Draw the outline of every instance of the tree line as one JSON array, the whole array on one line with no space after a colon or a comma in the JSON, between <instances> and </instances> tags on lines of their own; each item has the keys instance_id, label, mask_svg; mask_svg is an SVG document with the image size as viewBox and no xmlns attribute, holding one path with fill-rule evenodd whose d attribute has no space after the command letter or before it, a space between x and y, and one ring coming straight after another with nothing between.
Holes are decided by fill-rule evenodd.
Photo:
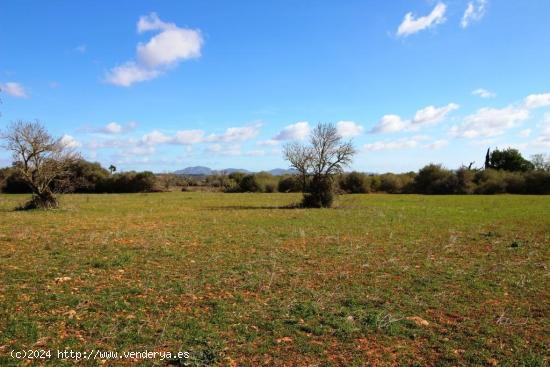
<instances>
[{"instance_id":1,"label":"tree line","mask_svg":"<svg viewBox=\"0 0 550 367\"><path fill-rule=\"evenodd\" d=\"M16 122L0 136L4 142L4 147L13 153L13 166L0 169L0 191L6 193L33 193L25 208L55 208L58 204L55 193L128 193L162 191L178 189L184 191L202 188L227 192L300 192L304 194L301 205L305 207L330 207L336 193L375 193L380 192L396 194L402 193L433 194L550 194L550 158L543 154L532 156L530 160L525 159L518 150L510 148L502 150L487 150L483 168L473 168L473 163L454 170L448 169L439 164L430 164L422 168L418 172L374 174L357 172L345 173L343 169L351 163L355 150L351 142L343 141L333 124L320 124L313 130L308 144L291 143L283 148L284 156L297 173L293 175L275 176L265 172L250 174L236 172L229 174L221 173L204 177L180 176L173 174L154 174L148 171L140 172L116 172L116 167L111 165L107 170L98 163L88 162L58 139L54 138L38 122Z\"/></svg>"}]
</instances>

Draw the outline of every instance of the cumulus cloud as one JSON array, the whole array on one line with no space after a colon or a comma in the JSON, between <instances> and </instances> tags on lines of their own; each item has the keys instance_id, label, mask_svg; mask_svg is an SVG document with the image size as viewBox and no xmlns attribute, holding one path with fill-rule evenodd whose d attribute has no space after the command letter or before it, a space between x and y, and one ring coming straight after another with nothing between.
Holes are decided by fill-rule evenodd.
<instances>
[{"instance_id":1,"label":"cumulus cloud","mask_svg":"<svg viewBox=\"0 0 550 367\"><path fill-rule=\"evenodd\" d=\"M265 146L270 147L276 146L280 144L280 141L272 139L267 139L269 140L265 140L257 142L257 145L261 146Z\"/></svg>"},{"instance_id":2,"label":"cumulus cloud","mask_svg":"<svg viewBox=\"0 0 550 367\"><path fill-rule=\"evenodd\" d=\"M205 132L202 130L195 129L197 130L187 130L177 131L175 135L173 140L175 144L189 145L198 143L202 142Z\"/></svg>"},{"instance_id":3,"label":"cumulus cloud","mask_svg":"<svg viewBox=\"0 0 550 367\"><path fill-rule=\"evenodd\" d=\"M509 106L501 109L493 108L481 108L475 113L465 117L463 123L452 127L450 131L453 136L468 138L491 137L503 134L505 131L517 126L521 123L528 119L530 115L529 110L521 107Z\"/></svg>"},{"instance_id":4,"label":"cumulus cloud","mask_svg":"<svg viewBox=\"0 0 550 367\"><path fill-rule=\"evenodd\" d=\"M418 110L412 120L403 120L400 116L391 114L383 116L379 122L370 130L370 133L392 133L409 130L414 131L429 126L435 125L445 120L448 115L459 108L459 105L450 102L448 105L440 107L433 106L428 106L422 109Z\"/></svg>"},{"instance_id":5,"label":"cumulus cloud","mask_svg":"<svg viewBox=\"0 0 550 367\"><path fill-rule=\"evenodd\" d=\"M448 145L449 142L447 140L443 139L438 139L433 142L426 145L426 147L430 149L435 150L442 148Z\"/></svg>"},{"instance_id":6,"label":"cumulus cloud","mask_svg":"<svg viewBox=\"0 0 550 367\"><path fill-rule=\"evenodd\" d=\"M209 145L206 149L206 152L210 154L225 156L233 156L240 155L242 154L241 150L241 146L237 144L222 144L217 143Z\"/></svg>"},{"instance_id":7,"label":"cumulus cloud","mask_svg":"<svg viewBox=\"0 0 550 367\"><path fill-rule=\"evenodd\" d=\"M142 137L142 142L147 145L155 145L167 143L173 141L173 138L157 130L155 130L151 132L146 134Z\"/></svg>"},{"instance_id":8,"label":"cumulus cloud","mask_svg":"<svg viewBox=\"0 0 550 367\"><path fill-rule=\"evenodd\" d=\"M112 134L112 135L124 133L131 131L137 127L137 123L133 121L131 121L126 124L122 125L116 122L111 122L107 124L103 127L95 131L97 132L107 134Z\"/></svg>"},{"instance_id":9,"label":"cumulus cloud","mask_svg":"<svg viewBox=\"0 0 550 367\"><path fill-rule=\"evenodd\" d=\"M422 141L429 139L428 137L424 136L415 136L411 137L407 137L394 140L378 141L372 143L368 143L363 146L364 149L368 151L396 150L406 149L410 149L418 147L421 145Z\"/></svg>"},{"instance_id":10,"label":"cumulus cloud","mask_svg":"<svg viewBox=\"0 0 550 367\"><path fill-rule=\"evenodd\" d=\"M441 107L429 106L417 111L411 123L413 128L417 127L424 126L434 125L444 120L447 116L451 112L458 109L460 106L454 103L451 103L446 106Z\"/></svg>"},{"instance_id":11,"label":"cumulus cloud","mask_svg":"<svg viewBox=\"0 0 550 367\"><path fill-rule=\"evenodd\" d=\"M111 134L118 134L122 132L123 131L123 127L119 124L115 122L110 122L112 123L108 123L102 130L103 132Z\"/></svg>"},{"instance_id":12,"label":"cumulus cloud","mask_svg":"<svg viewBox=\"0 0 550 367\"><path fill-rule=\"evenodd\" d=\"M522 129L519 133L519 136L522 137L526 138L529 137L532 131L532 129L528 128L523 130Z\"/></svg>"},{"instance_id":13,"label":"cumulus cloud","mask_svg":"<svg viewBox=\"0 0 550 367\"><path fill-rule=\"evenodd\" d=\"M486 99L496 97L496 95L495 93L485 89L481 88L480 88L473 91L472 90L472 95L478 96L478 97Z\"/></svg>"},{"instance_id":14,"label":"cumulus cloud","mask_svg":"<svg viewBox=\"0 0 550 367\"><path fill-rule=\"evenodd\" d=\"M155 130L152 131L142 136L141 143L147 145L173 144L176 145L191 145L201 143L237 143L253 139L258 135L261 126L261 123L254 124L242 127L233 127L226 129L222 134L212 134L206 135L205 131L199 129L187 130L180 130L171 135ZM211 146L216 146L215 144Z\"/></svg>"},{"instance_id":15,"label":"cumulus cloud","mask_svg":"<svg viewBox=\"0 0 550 367\"><path fill-rule=\"evenodd\" d=\"M363 131L363 127L353 121L340 121L336 123L337 130L339 135L345 138L350 137L354 137L360 135Z\"/></svg>"},{"instance_id":16,"label":"cumulus cloud","mask_svg":"<svg viewBox=\"0 0 550 367\"><path fill-rule=\"evenodd\" d=\"M412 12L407 13L404 18L397 31L397 36L403 36L405 37L418 32L435 26L443 23L446 21L445 14L447 8L445 4L440 2L435 7L429 15L424 16L416 18Z\"/></svg>"},{"instance_id":17,"label":"cumulus cloud","mask_svg":"<svg viewBox=\"0 0 550 367\"><path fill-rule=\"evenodd\" d=\"M251 125L242 127L233 127L226 129L225 133L219 134L211 134L206 137L205 141L212 142L240 142L252 139L257 136L259 132L262 125L261 123L256 123Z\"/></svg>"},{"instance_id":18,"label":"cumulus cloud","mask_svg":"<svg viewBox=\"0 0 550 367\"><path fill-rule=\"evenodd\" d=\"M162 21L154 11L148 15L142 16L138 19L137 28L138 33L141 33L149 31L158 30L165 30L177 28L174 23L167 23Z\"/></svg>"},{"instance_id":19,"label":"cumulus cloud","mask_svg":"<svg viewBox=\"0 0 550 367\"><path fill-rule=\"evenodd\" d=\"M147 43L138 43L136 50L136 60L132 60L113 68L106 74L105 78L106 82L116 85L127 87L135 83L153 79L164 73L171 68L177 66L180 62L191 59L200 57L203 41L200 30L177 27L174 23L167 23L161 20L155 12L139 18L137 25L138 34L149 31L159 31L159 33L151 38Z\"/></svg>"},{"instance_id":20,"label":"cumulus cloud","mask_svg":"<svg viewBox=\"0 0 550 367\"><path fill-rule=\"evenodd\" d=\"M541 124L539 124L540 130L539 134L531 143L532 146L538 149L550 149L550 113L547 113L544 118Z\"/></svg>"},{"instance_id":21,"label":"cumulus cloud","mask_svg":"<svg viewBox=\"0 0 550 367\"><path fill-rule=\"evenodd\" d=\"M13 97L22 98L28 98L28 95L24 87L20 83L14 82L5 82L7 83L0 84L0 90Z\"/></svg>"},{"instance_id":22,"label":"cumulus cloud","mask_svg":"<svg viewBox=\"0 0 550 367\"><path fill-rule=\"evenodd\" d=\"M537 108L550 106L550 93L546 93L542 94L534 94L527 96L524 100L524 104L526 108L533 109Z\"/></svg>"},{"instance_id":23,"label":"cumulus cloud","mask_svg":"<svg viewBox=\"0 0 550 367\"><path fill-rule=\"evenodd\" d=\"M277 141L288 140L303 140L309 135L310 131L310 127L308 121L303 121L293 124L289 125L283 128L277 135L273 137L273 140L279 140Z\"/></svg>"},{"instance_id":24,"label":"cumulus cloud","mask_svg":"<svg viewBox=\"0 0 550 367\"><path fill-rule=\"evenodd\" d=\"M550 113L547 113L544 118L542 123L540 124L541 132L540 130L540 135L550 137Z\"/></svg>"},{"instance_id":25,"label":"cumulus cloud","mask_svg":"<svg viewBox=\"0 0 550 367\"><path fill-rule=\"evenodd\" d=\"M464 13L460 24L462 28L467 28L472 22L481 20L485 14L487 5L487 0L477 0L475 2L471 0L468 4L466 9Z\"/></svg>"},{"instance_id":26,"label":"cumulus cloud","mask_svg":"<svg viewBox=\"0 0 550 367\"><path fill-rule=\"evenodd\" d=\"M114 85L128 87L135 83L149 80L153 79L157 77L161 74L161 70L148 69L131 61L122 65L114 67L106 74L105 81L109 83Z\"/></svg>"},{"instance_id":27,"label":"cumulus cloud","mask_svg":"<svg viewBox=\"0 0 550 367\"><path fill-rule=\"evenodd\" d=\"M72 149L77 148L81 146L81 143L78 141L73 137L69 135L66 134L61 137L60 142L63 146L67 147Z\"/></svg>"},{"instance_id":28,"label":"cumulus cloud","mask_svg":"<svg viewBox=\"0 0 550 367\"><path fill-rule=\"evenodd\" d=\"M401 119L401 117L397 115L384 115L381 119L370 131L372 133L389 133L403 131L406 127L408 122Z\"/></svg>"}]
</instances>

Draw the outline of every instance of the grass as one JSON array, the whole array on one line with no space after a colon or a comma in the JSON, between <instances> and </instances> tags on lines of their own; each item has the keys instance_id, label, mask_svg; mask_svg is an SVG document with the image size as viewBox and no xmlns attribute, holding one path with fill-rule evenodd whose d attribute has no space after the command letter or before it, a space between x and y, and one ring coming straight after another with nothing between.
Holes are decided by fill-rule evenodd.
<instances>
[{"instance_id":1,"label":"grass","mask_svg":"<svg viewBox=\"0 0 550 367\"><path fill-rule=\"evenodd\" d=\"M371 195L342 196L334 209L278 209L300 199L292 194L165 193L120 195L68 195L61 198L62 209L46 212L12 210L28 198L18 195L0 195L0 365L19 365L7 355L13 349L53 349L133 351L189 351L190 359L172 362L176 365L279 366L547 366L550 301L548 290L548 263L550 252L550 196L459 196ZM160 360L136 361L107 361L108 365L164 365ZM39 363L55 366L75 365L73 361L53 359ZM102 362L89 360L80 365L98 366Z\"/></svg>"}]
</instances>

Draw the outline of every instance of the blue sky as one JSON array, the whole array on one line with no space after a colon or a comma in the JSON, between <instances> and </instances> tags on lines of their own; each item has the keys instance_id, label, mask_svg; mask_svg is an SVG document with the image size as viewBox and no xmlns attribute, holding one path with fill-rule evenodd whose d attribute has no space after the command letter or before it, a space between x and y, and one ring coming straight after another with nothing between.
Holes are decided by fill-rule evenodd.
<instances>
[{"instance_id":1,"label":"blue sky","mask_svg":"<svg viewBox=\"0 0 550 367\"><path fill-rule=\"evenodd\" d=\"M238 167L256 170L286 167L280 149L287 141L303 139L317 122L337 123L342 135L352 140L359 151L350 169L374 172L415 170L432 161L452 168L474 161L480 167L487 147L516 147L526 155L550 152L550 4L547 0L506 1L487 0L303 1L97 1L93 2L1 0L0 7L0 47L1 129L16 119L40 120L50 131L81 151L85 158L124 169L171 171L187 166L204 165L214 168ZM0 165L10 164L9 153L0 149Z\"/></svg>"}]
</instances>

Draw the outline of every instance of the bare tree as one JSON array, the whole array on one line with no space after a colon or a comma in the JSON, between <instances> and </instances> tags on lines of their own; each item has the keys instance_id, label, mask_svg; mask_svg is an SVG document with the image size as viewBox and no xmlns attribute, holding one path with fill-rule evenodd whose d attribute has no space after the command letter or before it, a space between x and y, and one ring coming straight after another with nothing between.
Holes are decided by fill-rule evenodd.
<instances>
[{"instance_id":1,"label":"bare tree","mask_svg":"<svg viewBox=\"0 0 550 367\"><path fill-rule=\"evenodd\" d=\"M535 166L535 170L544 171L550 171L550 155L544 154L535 154L531 156L531 163Z\"/></svg>"},{"instance_id":2,"label":"bare tree","mask_svg":"<svg viewBox=\"0 0 550 367\"><path fill-rule=\"evenodd\" d=\"M333 198L333 189L332 180L334 175L343 171L344 167L349 165L352 161L353 156L356 152L351 142L343 142L341 137L338 133L337 128L332 124L318 124L311 133L309 145L304 145L297 143L293 143L289 144L284 147L284 156L298 172L304 195L303 205L309 207L327 207L331 206Z\"/></svg>"},{"instance_id":3,"label":"bare tree","mask_svg":"<svg viewBox=\"0 0 550 367\"><path fill-rule=\"evenodd\" d=\"M13 156L14 166L33 192L33 198L24 208L58 208L58 202L55 192L55 183L58 188L63 186L59 182L68 177L68 167L80 157L59 138L53 138L39 122L32 122L18 121L11 124L6 131L1 133L0 137L4 142L3 147L11 151Z\"/></svg>"}]
</instances>

